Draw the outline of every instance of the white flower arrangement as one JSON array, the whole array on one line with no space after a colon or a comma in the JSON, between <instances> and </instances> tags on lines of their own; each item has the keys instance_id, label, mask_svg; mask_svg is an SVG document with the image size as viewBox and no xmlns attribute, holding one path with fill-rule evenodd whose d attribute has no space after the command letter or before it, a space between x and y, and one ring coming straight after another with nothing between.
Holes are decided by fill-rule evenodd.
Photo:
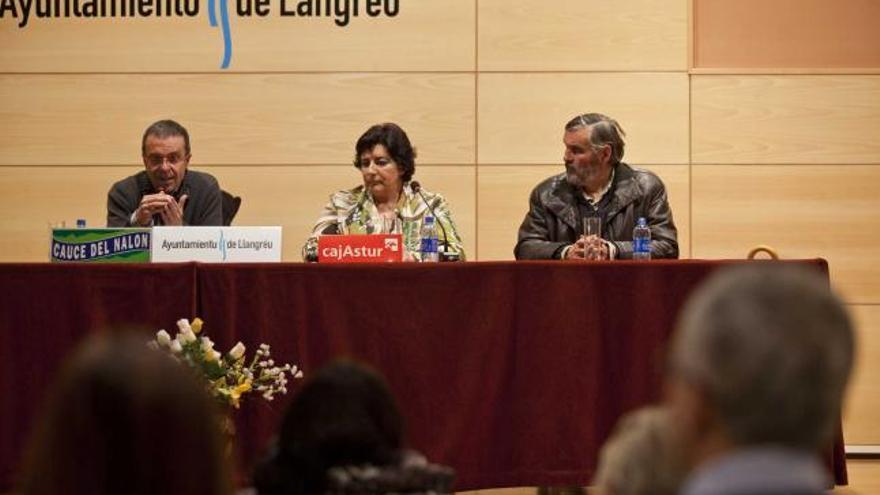
<instances>
[{"instance_id":1,"label":"white flower arrangement","mask_svg":"<svg viewBox=\"0 0 880 495\"><path fill-rule=\"evenodd\" d=\"M214 349L214 342L207 336L196 337L202 331L203 321L196 317L191 324L186 318L177 321L179 331L173 339L164 329L158 331L155 340L148 343L151 348L166 351L204 377L209 391L222 404L239 408L242 395L255 391L260 393L265 400L272 401L277 393L287 393L288 374L295 379L302 379L303 373L296 365L286 364L277 367L270 355L270 346L264 343L259 346L249 364L247 364L245 345L239 342L225 355Z\"/></svg>"}]
</instances>

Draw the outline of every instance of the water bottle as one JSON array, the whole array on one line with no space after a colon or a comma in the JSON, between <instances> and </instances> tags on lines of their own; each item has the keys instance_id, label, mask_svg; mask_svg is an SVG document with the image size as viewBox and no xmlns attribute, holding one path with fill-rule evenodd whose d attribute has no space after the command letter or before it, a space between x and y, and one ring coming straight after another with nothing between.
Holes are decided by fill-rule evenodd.
<instances>
[{"instance_id":1,"label":"water bottle","mask_svg":"<svg viewBox=\"0 0 880 495\"><path fill-rule=\"evenodd\" d=\"M420 232L420 249L422 262L435 262L439 261L438 248L438 240L434 218L431 216L425 216Z\"/></svg>"},{"instance_id":2,"label":"water bottle","mask_svg":"<svg viewBox=\"0 0 880 495\"><path fill-rule=\"evenodd\" d=\"M651 257L651 232L647 225L646 221L644 217L640 217L633 231L633 260L649 260Z\"/></svg>"}]
</instances>

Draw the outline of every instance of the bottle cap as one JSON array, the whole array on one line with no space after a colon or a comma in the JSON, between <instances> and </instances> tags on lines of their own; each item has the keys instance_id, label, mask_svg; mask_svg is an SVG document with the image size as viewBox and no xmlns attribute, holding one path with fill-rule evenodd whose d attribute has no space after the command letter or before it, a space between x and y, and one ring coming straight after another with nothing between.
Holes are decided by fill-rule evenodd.
<instances>
[{"instance_id":1,"label":"bottle cap","mask_svg":"<svg viewBox=\"0 0 880 495\"><path fill-rule=\"evenodd\" d=\"M84 219L77 219L76 222L77 228L85 228L86 226L86 220Z\"/></svg>"}]
</instances>

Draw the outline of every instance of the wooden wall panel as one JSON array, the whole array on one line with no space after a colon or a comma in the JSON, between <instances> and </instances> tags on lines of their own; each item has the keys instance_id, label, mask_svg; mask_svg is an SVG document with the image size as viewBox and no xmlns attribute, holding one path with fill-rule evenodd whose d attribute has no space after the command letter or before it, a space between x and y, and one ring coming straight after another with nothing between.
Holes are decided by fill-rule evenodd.
<instances>
[{"instance_id":1,"label":"wooden wall panel","mask_svg":"<svg viewBox=\"0 0 880 495\"><path fill-rule=\"evenodd\" d=\"M644 70L687 70L687 0L625 0L613 2L598 0L556 0L550 3L531 0L480 0L479 5L479 70L523 71Z\"/></svg>"},{"instance_id":2,"label":"wooden wall panel","mask_svg":"<svg viewBox=\"0 0 880 495\"><path fill-rule=\"evenodd\" d=\"M435 2L401 0L398 16L370 18L364 15L364 1L360 2L360 15L344 27L336 26L333 17L281 17L281 1L272 0L270 16L262 17L240 17L235 14L236 0L229 0L232 56L228 71L402 71L474 70L475 0L446 0ZM199 17L128 18L75 20L71 19L38 19L32 14L26 27L19 29L9 14L0 21L0 72L198 72L219 71L223 55L222 30L209 26L207 1L201 1ZM286 0L287 5L296 5L295 0Z\"/></svg>"},{"instance_id":3,"label":"wooden wall panel","mask_svg":"<svg viewBox=\"0 0 880 495\"><path fill-rule=\"evenodd\" d=\"M474 76L439 74L291 74L279 75L231 74L227 75L43 75L0 76L0 165L102 165L137 164L140 159L140 141L144 128L158 118L175 118L190 130L195 164L336 164L351 161L355 140L374 122L395 121L407 130L420 155L420 164L474 164Z\"/></svg>"},{"instance_id":4,"label":"wooden wall panel","mask_svg":"<svg viewBox=\"0 0 880 495\"><path fill-rule=\"evenodd\" d=\"M835 487L833 491L834 495L862 495L876 493L880 493L880 461L875 458L849 458L847 461L848 486L844 487Z\"/></svg>"},{"instance_id":5,"label":"wooden wall panel","mask_svg":"<svg viewBox=\"0 0 880 495\"><path fill-rule=\"evenodd\" d=\"M829 263L833 281L850 303L880 303L880 241L874 233L880 229L880 198L875 190L880 178L880 166L829 165L825 166L696 166L692 167L692 213L693 258L744 258L749 249L761 243L773 246L783 258L826 258Z\"/></svg>"},{"instance_id":6,"label":"wooden wall panel","mask_svg":"<svg viewBox=\"0 0 880 495\"><path fill-rule=\"evenodd\" d=\"M529 207L529 196L533 188L545 178L563 172L563 165L554 166L502 166L480 167L478 184L479 224L479 259L484 260L512 260L519 227ZM684 165L664 165L646 167L659 175L665 183L678 230L681 257L685 258L689 257L689 186L688 167Z\"/></svg>"},{"instance_id":7,"label":"wooden wall panel","mask_svg":"<svg viewBox=\"0 0 880 495\"><path fill-rule=\"evenodd\" d=\"M41 262L49 260L50 225L64 221L68 227L75 227L77 218L87 219L87 226L102 227L106 225L106 200L109 189L114 181L135 172L131 167L79 167L75 169L62 167L0 167L0 215L3 219L0 225L4 233L0 238L0 262Z\"/></svg>"},{"instance_id":8,"label":"wooden wall panel","mask_svg":"<svg viewBox=\"0 0 880 495\"><path fill-rule=\"evenodd\" d=\"M5 234L0 241L0 261L46 261L48 257L48 224L63 221L73 227L77 218L85 218L89 226L103 227L106 223L106 195L112 183L139 170L134 167L0 167L0 207ZM283 225L283 261L301 261L300 250L323 206L333 192L360 184L360 174L350 165L330 166L193 167L215 175L223 188L243 198L241 209L235 220L234 225ZM447 198L464 241L466 252L473 257L476 253L475 228L476 224L474 166L417 166L417 177L426 189L443 193Z\"/></svg>"},{"instance_id":9,"label":"wooden wall panel","mask_svg":"<svg viewBox=\"0 0 880 495\"><path fill-rule=\"evenodd\" d=\"M855 368L850 383L844 413L844 437L847 444L857 444L880 445L880 424L877 420L877 413L880 409L880 305L855 305L849 307L857 329L857 347Z\"/></svg>"},{"instance_id":10,"label":"wooden wall panel","mask_svg":"<svg viewBox=\"0 0 880 495\"><path fill-rule=\"evenodd\" d=\"M693 76L692 95L693 163L880 163L880 76Z\"/></svg>"},{"instance_id":11,"label":"wooden wall panel","mask_svg":"<svg viewBox=\"0 0 880 495\"><path fill-rule=\"evenodd\" d=\"M880 68L880 3L875 0L693 0L694 16L694 66L700 68Z\"/></svg>"},{"instance_id":12,"label":"wooden wall panel","mask_svg":"<svg viewBox=\"0 0 880 495\"><path fill-rule=\"evenodd\" d=\"M648 73L593 73L589 74L479 74L478 105L479 164L542 164L561 163L563 150L562 141L564 124L579 113L600 112L617 119L628 135L625 161L636 164L679 164L688 162L688 79L686 74Z\"/></svg>"}]
</instances>

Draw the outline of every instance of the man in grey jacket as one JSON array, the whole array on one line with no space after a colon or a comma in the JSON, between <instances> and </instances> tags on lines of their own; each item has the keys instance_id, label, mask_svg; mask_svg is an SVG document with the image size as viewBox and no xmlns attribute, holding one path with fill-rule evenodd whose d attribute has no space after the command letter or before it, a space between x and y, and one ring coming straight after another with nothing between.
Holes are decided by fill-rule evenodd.
<instances>
[{"instance_id":1,"label":"man in grey jacket","mask_svg":"<svg viewBox=\"0 0 880 495\"><path fill-rule=\"evenodd\" d=\"M221 192L217 180L209 174L188 170L191 153L189 135L184 127L172 120L161 120L149 126L142 137L142 158L146 169L114 184L108 194L107 227L145 227L157 225L179 226L184 225L198 225L217 226L222 225L222 211Z\"/></svg>"},{"instance_id":2,"label":"man in grey jacket","mask_svg":"<svg viewBox=\"0 0 880 495\"><path fill-rule=\"evenodd\" d=\"M590 113L576 116L566 124L563 140L565 172L544 180L530 194L530 208L521 225L514 253L517 259L632 259L632 238L633 230L639 218L644 217L652 233L651 258L677 258L679 254L676 230L664 185L653 172L631 167L621 161L624 153L624 132L616 121L602 114ZM583 218L591 216L599 217L601 225L601 235L583 236Z\"/></svg>"}]
</instances>

